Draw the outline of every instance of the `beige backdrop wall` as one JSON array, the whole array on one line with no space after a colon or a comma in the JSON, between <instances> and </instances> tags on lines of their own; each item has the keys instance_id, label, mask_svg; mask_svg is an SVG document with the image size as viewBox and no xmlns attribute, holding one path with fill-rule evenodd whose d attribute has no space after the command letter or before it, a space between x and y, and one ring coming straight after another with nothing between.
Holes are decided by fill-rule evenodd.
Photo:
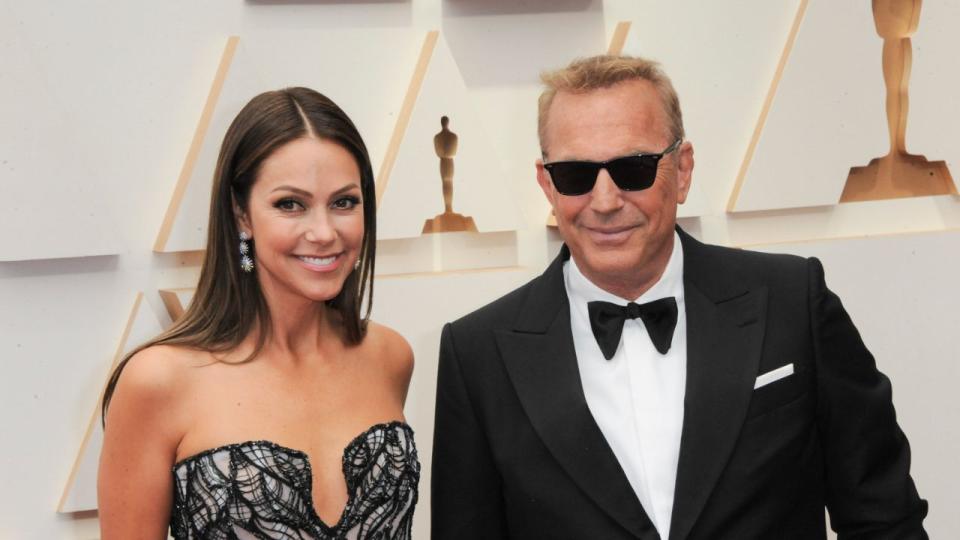
<instances>
[{"instance_id":1,"label":"beige backdrop wall","mask_svg":"<svg viewBox=\"0 0 960 540\"><path fill-rule=\"evenodd\" d=\"M801 2L754 0L718 3L611 0L507 1L372 0L359 2L141 0L128 2L0 2L0 405L3 436L0 446L0 539L96 539L96 515L55 512L134 299L142 290L143 304L163 325L170 322L158 290L193 286L200 258L192 253L153 253L152 247L192 139L227 37L261 33L406 30L417 37L434 28L442 33L504 177L492 184L519 209L517 231L490 235L394 240L380 244L383 272L376 285L375 317L405 333L418 358L406 413L416 432L425 468L414 536L426 539L429 519L429 470L439 324L467 312L539 273L560 246L555 233L543 227L549 210L535 182L537 72L578 56L605 51L619 21L632 21L626 50L660 57L676 78L698 160L693 181L700 183L682 225L705 241L821 257L830 286L840 294L880 365L893 381L898 417L913 445L915 478L932 509L926 524L933 538L951 538L960 535L960 496L954 487L960 478L960 405L952 388L960 377L960 316L960 200L952 196L727 214L727 205ZM960 83L958 66L929 64L938 55L917 50L915 59L927 75L915 74L916 94L925 100L910 128L920 142L945 137L949 144L917 149L918 153L957 149L955 108L930 106ZM818 155L797 151L774 164L793 175L802 166L816 185L844 180L819 176ZM849 51L851 33L827 26L808 34ZM866 91L863 100L882 100L882 75L865 70L876 81L837 92ZM923 9L947 18L958 16L941 1L928 0ZM874 141L881 115L863 120L862 137ZM816 130L797 130L779 148L818 137ZM830 86L819 73L785 77ZM921 17L918 44L925 28L943 28ZM827 119L821 127L826 138L838 128ZM845 142L828 157L844 157ZM849 157L850 166L864 164L860 155ZM880 38L872 44L879 66ZM769 133L793 133L780 125Z\"/></svg>"}]
</instances>

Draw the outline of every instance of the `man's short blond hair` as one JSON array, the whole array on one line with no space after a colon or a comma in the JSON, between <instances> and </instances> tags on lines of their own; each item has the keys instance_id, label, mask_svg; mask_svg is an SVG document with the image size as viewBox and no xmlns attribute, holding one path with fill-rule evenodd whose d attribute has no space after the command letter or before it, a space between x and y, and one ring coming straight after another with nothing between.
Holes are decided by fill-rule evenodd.
<instances>
[{"instance_id":1,"label":"man's short blond hair","mask_svg":"<svg viewBox=\"0 0 960 540\"><path fill-rule=\"evenodd\" d=\"M645 80L651 83L661 98L672 140L682 139L684 135L682 116L677 94L670 80L657 63L640 57L605 55L599 55L591 57L576 59L564 68L541 73L541 80L546 87L539 98L538 109L538 133L542 152L546 154L545 140L549 109L557 92L583 93L598 89L608 88L625 81Z\"/></svg>"}]
</instances>

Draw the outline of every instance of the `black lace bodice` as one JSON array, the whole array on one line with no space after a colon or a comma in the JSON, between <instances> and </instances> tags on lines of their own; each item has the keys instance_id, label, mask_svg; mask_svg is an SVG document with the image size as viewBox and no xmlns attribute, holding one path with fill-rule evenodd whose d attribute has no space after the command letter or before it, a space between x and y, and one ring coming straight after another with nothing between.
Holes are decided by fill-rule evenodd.
<instances>
[{"instance_id":1,"label":"black lace bodice","mask_svg":"<svg viewBox=\"0 0 960 540\"><path fill-rule=\"evenodd\" d=\"M171 535L177 539L253 540L319 540L338 539L361 540L410 540L420 467L411 428L402 422L374 425L357 437L343 451L343 471L348 492L348 500L339 521L329 526L318 517L313 505L311 465L306 454L268 441L250 441L214 448L180 461L174 467L174 502L171 521Z\"/></svg>"}]
</instances>

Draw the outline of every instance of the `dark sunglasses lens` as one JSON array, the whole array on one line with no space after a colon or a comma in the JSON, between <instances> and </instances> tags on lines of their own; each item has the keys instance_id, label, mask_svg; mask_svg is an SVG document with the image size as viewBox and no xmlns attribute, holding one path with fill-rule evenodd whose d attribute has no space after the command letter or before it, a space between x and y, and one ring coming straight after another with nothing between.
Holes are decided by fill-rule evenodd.
<instances>
[{"instance_id":1,"label":"dark sunglasses lens","mask_svg":"<svg viewBox=\"0 0 960 540\"><path fill-rule=\"evenodd\" d=\"M650 188L653 184L656 177L658 161L657 156L645 155L641 156L630 156L617 159L607 164L606 168L614 181L619 188L626 191L637 191Z\"/></svg>"},{"instance_id":2,"label":"dark sunglasses lens","mask_svg":"<svg viewBox=\"0 0 960 540\"><path fill-rule=\"evenodd\" d=\"M587 193L592 190L599 171L599 166L595 164L586 162L560 162L549 165L548 169L555 187L560 194L567 195L581 195Z\"/></svg>"}]
</instances>

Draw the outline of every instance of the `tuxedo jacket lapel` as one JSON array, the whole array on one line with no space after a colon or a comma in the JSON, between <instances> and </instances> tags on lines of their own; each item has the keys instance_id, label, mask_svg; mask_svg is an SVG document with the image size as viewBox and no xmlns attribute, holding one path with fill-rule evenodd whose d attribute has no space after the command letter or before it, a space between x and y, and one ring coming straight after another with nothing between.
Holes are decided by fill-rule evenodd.
<instances>
[{"instance_id":1,"label":"tuxedo jacket lapel","mask_svg":"<svg viewBox=\"0 0 960 540\"><path fill-rule=\"evenodd\" d=\"M759 363L766 319L767 291L765 286L750 287L709 257L702 245L680 231L685 257L684 283L687 323L687 376L684 417L671 527L669 540L683 540L688 536L710 495L731 455L746 416Z\"/></svg>"},{"instance_id":2,"label":"tuxedo jacket lapel","mask_svg":"<svg viewBox=\"0 0 960 540\"><path fill-rule=\"evenodd\" d=\"M569 308L563 281L562 265L567 253L565 249L533 286L512 330L499 332L496 337L499 350L516 392L535 431L560 465L579 487L619 524L638 538L658 538L657 533L590 412L582 388L570 326Z\"/></svg>"}]
</instances>

